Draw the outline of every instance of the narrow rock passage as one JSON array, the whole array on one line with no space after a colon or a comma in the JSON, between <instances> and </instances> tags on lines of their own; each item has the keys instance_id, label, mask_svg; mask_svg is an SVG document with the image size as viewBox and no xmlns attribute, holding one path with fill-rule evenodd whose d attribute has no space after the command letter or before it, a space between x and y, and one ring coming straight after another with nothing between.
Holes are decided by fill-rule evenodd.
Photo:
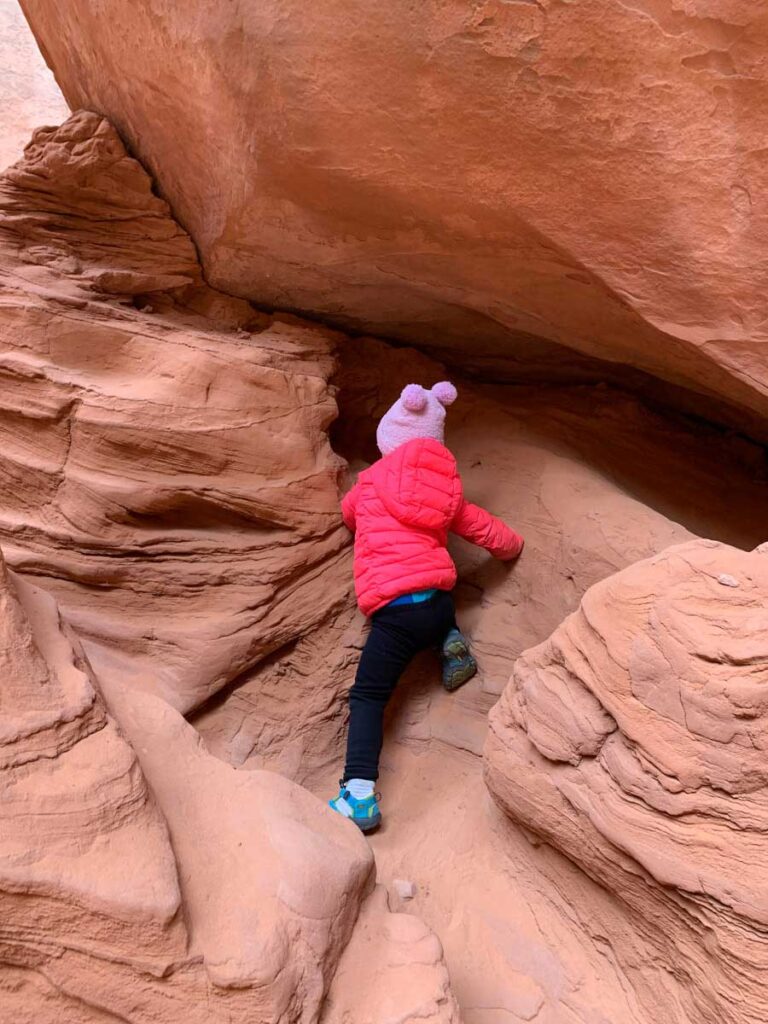
<instances>
[{"instance_id":1,"label":"narrow rock passage","mask_svg":"<svg viewBox=\"0 0 768 1024\"><path fill-rule=\"evenodd\" d=\"M453 546L462 579L456 592L460 621L471 636L481 665L480 675L452 696L441 691L437 666L428 655L417 661L403 680L390 711L380 784L386 825L370 841L391 909L423 919L440 937L464 1024L504 1024L534 1020L539 1024L651 1024L635 990L651 983L674 1006L677 983L628 923L615 899L553 849L534 844L493 805L481 776L488 713L506 683L516 656L548 635L576 606L590 585L629 564L700 533L751 549L761 536L768 500L759 447L652 412L620 392L601 388L496 389L459 382L460 400L450 414L447 440L456 453L469 495L504 517L527 537L526 552L517 567L504 567L460 541ZM256 671L194 721L213 750L245 767L270 767L299 779L324 800L336 788L344 736L344 697L353 675L364 628L362 617L348 609L332 626L310 635L277 663ZM419 354L362 341L342 352L340 418L333 431L335 447L357 467L374 457L372 442L376 419L404 380L440 380L445 371ZM355 1024L379 1024L375 1006L358 1005ZM393 885L397 879L414 883L414 899L404 900ZM377 969L368 964L365 985L376 991Z\"/></svg>"}]
</instances>

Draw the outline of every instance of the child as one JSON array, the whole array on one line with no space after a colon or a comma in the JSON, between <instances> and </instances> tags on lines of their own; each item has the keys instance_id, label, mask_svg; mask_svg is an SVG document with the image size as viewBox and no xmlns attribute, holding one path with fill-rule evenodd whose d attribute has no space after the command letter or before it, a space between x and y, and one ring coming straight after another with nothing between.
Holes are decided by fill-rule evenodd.
<instances>
[{"instance_id":1,"label":"child","mask_svg":"<svg viewBox=\"0 0 768 1024\"><path fill-rule=\"evenodd\" d=\"M430 390L409 383L378 425L377 442L383 458L361 473L355 486L342 500L342 519L355 534L354 575L359 608L371 618L371 628L349 696L350 715L345 772L339 796L329 803L333 809L354 821L365 833L373 830L382 822L373 785L378 776L385 707L403 671L417 653L428 648L439 648L443 657L443 686L452 691L473 676L478 669L464 638L457 628L451 591L456 584L456 569L445 545L450 530L502 559L514 559L522 552L523 539L500 520L464 499L455 459L443 443L445 410L458 396L452 383L440 382Z\"/></svg>"}]
</instances>

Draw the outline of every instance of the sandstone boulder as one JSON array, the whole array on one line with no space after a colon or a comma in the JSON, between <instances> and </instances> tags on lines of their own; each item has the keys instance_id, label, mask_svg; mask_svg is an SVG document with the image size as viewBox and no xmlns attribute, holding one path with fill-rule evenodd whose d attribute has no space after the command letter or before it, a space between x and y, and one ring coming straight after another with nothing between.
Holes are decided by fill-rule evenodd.
<instances>
[{"instance_id":1,"label":"sandstone boulder","mask_svg":"<svg viewBox=\"0 0 768 1024\"><path fill-rule=\"evenodd\" d=\"M419 918L410 914L389 912L386 893L378 886L362 910L354 935L343 956L329 994L321 1024L380 1024L391 1021L417 1021L426 1024L460 1024L459 1010L452 992L439 940Z\"/></svg>"},{"instance_id":2,"label":"sandstone boulder","mask_svg":"<svg viewBox=\"0 0 768 1024\"><path fill-rule=\"evenodd\" d=\"M603 373L587 357L622 363L742 408L753 431L768 412L766 314L768 221L757 198L766 190L767 81L764 57L768 34L766 5L749 0L688 0L684 3L555 0L346 4L335 0L308 10L303 0L238 1L224 6L205 0L181 7L165 0L112 0L108 16L86 1L22 0L22 6L69 103L107 115L146 165L199 247L209 283L272 308L302 310L345 326L435 346L468 365L495 374Z\"/></svg>"},{"instance_id":3,"label":"sandstone boulder","mask_svg":"<svg viewBox=\"0 0 768 1024\"><path fill-rule=\"evenodd\" d=\"M361 833L305 790L273 772L238 772L207 752L194 728L162 699L128 689L113 680L104 683L108 699L126 733L139 752L141 764L167 822L176 859L190 937L190 956L201 959L209 979L224 997L219 1000L222 1015L230 1001L244 1020L287 1023L316 1021L327 988L356 921L362 898L372 889L373 856ZM243 991L245 999L231 998Z\"/></svg>"},{"instance_id":4,"label":"sandstone boulder","mask_svg":"<svg viewBox=\"0 0 768 1024\"><path fill-rule=\"evenodd\" d=\"M500 703L493 709L486 758L487 782L496 801L517 822L561 852L612 893L618 915L631 923L636 939L619 954L645 1009L676 1023L756 1024L767 1017L764 975L768 962L768 896L764 871L768 799L765 751L768 744L768 561L764 553L750 553L710 541L692 541L637 564L591 588L578 609L544 643L520 657ZM659 975L672 971L678 982L678 999L659 1001ZM738 581L737 587L722 584L724 574Z\"/></svg>"}]
</instances>

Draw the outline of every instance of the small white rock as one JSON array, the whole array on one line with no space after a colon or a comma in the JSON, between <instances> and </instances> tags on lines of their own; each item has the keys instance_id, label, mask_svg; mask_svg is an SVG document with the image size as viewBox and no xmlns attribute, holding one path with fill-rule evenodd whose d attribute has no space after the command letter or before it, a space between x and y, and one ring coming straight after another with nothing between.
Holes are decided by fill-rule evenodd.
<instances>
[{"instance_id":1,"label":"small white rock","mask_svg":"<svg viewBox=\"0 0 768 1024\"><path fill-rule=\"evenodd\" d=\"M395 879L393 882L393 887L399 896L405 900L412 899L416 894L416 885L411 881L400 879Z\"/></svg>"},{"instance_id":2,"label":"small white rock","mask_svg":"<svg viewBox=\"0 0 768 1024\"><path fill-rule=\"evenodd\" d=\"M723 573L718 575L717 579L720 584L726 586L736 588L740 586L739 580L733 576L728 574Z\"/></svg>"}]
</instances>

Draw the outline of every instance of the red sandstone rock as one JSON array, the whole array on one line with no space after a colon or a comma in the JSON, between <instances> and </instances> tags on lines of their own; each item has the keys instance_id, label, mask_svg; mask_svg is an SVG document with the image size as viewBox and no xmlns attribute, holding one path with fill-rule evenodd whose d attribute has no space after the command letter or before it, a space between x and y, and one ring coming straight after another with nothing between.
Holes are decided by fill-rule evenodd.
<instances>
[{"instance_id":1,"label":"red sandstone rock","mask_svg":"<svg viewBox=\"0 0 768 1024\"><path fill-rule=\"evenodd\" d=\"M153 193L152 183L138 163L128 155L114 128L100 116L82 111L57 127L38 129L25 149L23 159L6 171L0 182L0 230L18 237L21 244L20 257L26 263L48 265L98 292L133 295L161 291L202 283L194 245L170 215L167 204Z\"/></svg>"},{"instance_id":2,"label":"red sandstone rock","mask_svg":"<svg viewBox=\"0 0 768 1024\"><path fill-rule=\"evenodd\" d=\"M346 599L346 534L338 518L338 460L324 433L337 411L329 384L336 336L300 322L262 317L243 302L213 292L202 283L192 244L156 197L141 166L127 156L113 129L95 115L76 114L59 129L38 131L23 161L0 180L0 279L5 293L0 316L0 488L0 540L10 565L45 580L83 637L97 670L106 665L184 710L194 707L245 669L320 622ZM154 314L136 308L127 297L94 294L94 279L128 292L122 274L150 289Z\"/></svg>"},{"instance_id":3,"label":"red sandstone rock","mask_svg":"<svg viewBox=\"0 0 768 1024\"><path fill-rule=\"evenodd\" d=\"M37 1003L34 989L60 986L77 1003L83 995L85 1004L98 1005L97 992L109 978L150 991L163 973L171 971L186 957L186 940L176 868L165 825L148 790L134 754L105 711L86 661L69 631L61 624L55 602L43 591L9 575L0 564L0 650L2 725L0 736L0 908L3 924L0 946L0 1017L8 1021L17 996L25 1007L20 1019L30 1019Z\"/></svg>"},{"instance_id":4,"label":"red sandstone rock","mask_svg":"<svg viewBox=\"0 0 768 1024\"><path fill-rule=\"evenodd\" d=\"M353 938L346 949L331 987L322 1020L324 1024L381 1024L386 1021L417 1021L426 1024L460 1024L459 1009L451 990L439 940L419 918L406 913L388 913L386 892L378 887L362 910Z\"/></svg>"},{"instance_id":5,"label":"red sandstone rock","mask_svg":"<svg viewBox=\"0 0 768 1024\"><path fill-rule=\"evenodd\" d=\"M272 772L238 772L207 752L194 728L163 700L125 688L116 679L104 679L105 693L128 737L139 752L140 762L167 822L178 869L190 939L190 956L201 958L210 982L220 990L248 993L240 1010L244 1020L279 1022L316 1020L328 984L355 924L361 900L372 887L373 856L360 833L305 790Z\"/></svg>"},{"instance_id":6,"label":"red sandstone rock","mask_svg":"<svg viewBox=\"0 0 768 1024\"><path fill-rule=\"evenodd\" d=\"M134 752L105 710L84 655L60 620L54 600L38 588L8 575L0 562L0 653L2 724L0 735L0 876L0 1020L40 1020L54 1006L61 1020L119 1019L144 1024L154 1020L205 1022L288 1022L316 1020L327 986L354 925L360 901L369 888L373 857L360 833L301 788L272 773L239 773L204 751L193 728L162 700L128 690L109 679L109 698L151 781L151 796ZM405 975L420 989L419 971L404 960Z\"/></svg>"},{"instance_id":7,"label":"red sandstone rock","mask_svg":"<svg viewBox=\"0 0 768 1024\"><path fill-rule=\"evenodd\" d=\"M145 0L112 3L109 18L86 1L22 0L24 10L70 104L107 114L148 167L200 249L209 283L272 307L299 309L340 324L440 347L468 365L514 374L559 373L569 362L595 373L552 342L588 355L633 366L764 416L768 413L766 316L768 221L758 198L768 187L764 154L768 109L764 54L768 40L765 4L749 0L638 0L634 4L562 0L345 4L335 1L309 10L302 0L221 4L200 0L191 8Z\"/></svg>"},{"instance_id":8,"label":"red sandstone rock","mask_svg":"<svg viewBox=\"0 0 768 1024\"><path fill-rule=\"evenodd\" d=\"M754 447L660 417L612 389L492 388L465 385L447 428L470 494L520 527L528 541L525 557L511 571L458 544L460 615L480 657L482 674L453 698L440 691L433 664L417 664L393 704L382 768L387 828L373 840L381 882L414 881L407 914L389 914L378 888L354 917L371 883L371 856L355 830L282 774L326 796L337 776L344 725L343 700L361 641L361 622L351 609L348 540L338 518L338 470L325 433L337 409L331 377L340 347L338 449L358 466L372 456L374 423L407 377L442 378L444 369L414 352L342 337L290 318L269 318L204 284L192 245L107 122L82 112L61 128L38 133L24 161L0 182L1 366L0 539L22 576L1 585L0 705L10 724L0 739L2 805L0 1019L83 1024L117 1016L133 1024L227 1022L459 1020L446 966L468 1024L511 1018L552 1023L753 1022L764 1012L755 980L762 953L746 891L761 892L748 855L760 857L761 775L756 691L740 686L736 715L728 701L742 626L717 609L748 608L761 578L744 552L718 546L704 598L670 556L659 559L641 599L610 591L600 637L579 634L579 651L626 646L643 669L631 689L612 688L611 659L583 685L531 651L524 735L505 699L494 717L491 778L499 801L525 831L486 808L478 762L487 716L515 656L553 631L592 583L701 531L749 548L764 537L766 493ZM651 624L684 687L687 722L675 718L660 662L636 646L654 602L664 608ZM84 642L59 625L55 604L30 579L54 593ZM745 988L734 990L734 962L745 970ZM554 635L569 638L582 610ZM761 603L748 630L764 632Z\"/></svg>"},{"instance_id":9,"label":"red sandstone rock","mask_svg":"<svg viewBox=\"0 0 768 1024\"><path fill-rule=\"evenodd\" d=\"M765 750L768 743L766 689L768 678L768 560L763 553L749 553L709 540L674 547L593 587L551 638L519 659L510 684L493 712L486 756L488 785L497 801L512 818L562 852L615 896L614 916L630 923L647 950L641 961L625 960L641 1003L651 1015L682 1024L692 1021L755 1024L767 1016L764 977L768 959L765 935L768 907L764 868L768 806ZM654 978L656 964L674 972L681 982L676 1002L660 1001ZM739 580L739 588L720 586L719 577L726 573Z\"/></svg>"}]
</instances>

